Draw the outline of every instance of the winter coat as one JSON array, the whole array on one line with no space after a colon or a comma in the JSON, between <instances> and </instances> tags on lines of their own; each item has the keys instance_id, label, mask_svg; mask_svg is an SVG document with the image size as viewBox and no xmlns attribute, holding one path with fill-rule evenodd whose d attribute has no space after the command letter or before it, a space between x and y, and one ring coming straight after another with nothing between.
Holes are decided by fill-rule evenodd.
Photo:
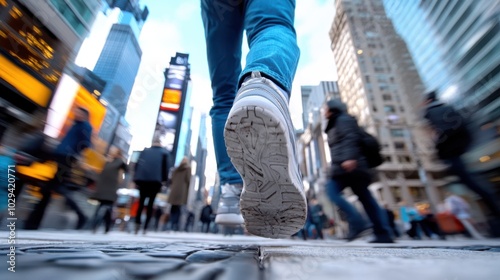
<instances>
[{"instance_id":1,"label":"winter coat","mask_svg":"<svg viewBox=\"0 0 500 280\"><path fill-rule=\"evenodd\" d=\"M168 152L164 147L154 146L149 148L144 149L140 154L137 162L134 169L134 182L153 182L160 183L168 181L168 172L169 168L168 163Z\"/></svg>"},{"instance_id":2,"label":"winter coat","mask_svg":"<svg viewBox=\"0 0 500 280\"><path fill-rule=\"evenodd\" d=\"M369 172L368 166L366 160L361 152L360 145L361 138L360 129L355 119L351 116L344 112L341 112L331 118L325 131L327 135L328 143L330 150L332 165L331 174L333 177L343 175L347 173L341 166L344 161L351 160L357 160L357 167L358 171Z\"/></svg>"},{"instance_id":3,"label":"winter coat","mask_svg":"<svg viewBox=\"0 0 500 280\"><path fill-rule=\"evenodd\" d=\"M173 171L171 181L170 188L170 192L168 198L168 202L172 205L185 205L187 202L189 188L190 184L191 174L191 169L190 165L186 163L182 163Z\"/></svg>"},{"instance_id":4,"label":"winter coat","mask_svg":"<svg viewBox=\"0 0 500 280\"><path fill-rule=\"evenodd\" d=\"M439 158L443 159L447 159L459 156L466 152L472 141L472 137L465 123L465 119L452 107L436 101L429 104L426 109L424 118L428 120L430 124L436 132L437 136L435 147L438 153Z\"/></svg>"},{"instance_id":5,"label":"winter coat","mask_svg":"<svg viewBox=\"0 0 500 280\"><path fill-rule=\"evenodd\" d=\"M69 156L74 158L81 154L81 152L87 148L91 147L92 126L86 121L75 121L73 125L67 133L61 142L55 150L55 154L60 155Z\"/></svg>"},{"instance_id":6,"label":"winter coat","mask_svg":"<svg viewBox=\"0 0 500 280\"><path fill-rule=\"evenodd\" d=\"M93 198L99 200L115 201L117 198L117 190L119 186L119 178L120 170L127 171L127 167L125 163L122 159L113 159L115 160L106 163L96 182L96 190L92 197Z\"/></svg>"},{"instance_id":7,"label":"winter coat","mask_svg":"<svg viewBox=\"0 0 500 280\"><path fill-rule=\"evenodd\" d=\"M200 221L206 223L211 221L211 215L213 214L213 210L211 206L209 205L205 205L202 210L201 213L200 217Z\"/></svg>"}]
</instances>

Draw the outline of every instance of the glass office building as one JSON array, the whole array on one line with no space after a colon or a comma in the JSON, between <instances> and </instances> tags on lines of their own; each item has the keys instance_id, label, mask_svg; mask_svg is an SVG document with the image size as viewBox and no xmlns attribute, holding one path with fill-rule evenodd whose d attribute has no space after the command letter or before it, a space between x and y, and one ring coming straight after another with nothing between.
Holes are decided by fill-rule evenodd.
<instances>
[{"instance_id":1,"label":"glass office building","mask_svg":"<svg viewBox=\"0 0 500 280\"><path fill-rule=\"evenodd\" d=\"M144 23L148 15L147 7L141 10L137 1L129 1L133 4L126 5L127 1L115 1L116 3L108 1L110 8L120 8L121 12L117 23L113 24L107 38L103 49L94 69L94 73L107 82L107 85L101 97L115 107L122 116L125 115L128 102L141 60L142 52L138 41L140 32Z\"/></svg>"}]
</instances>

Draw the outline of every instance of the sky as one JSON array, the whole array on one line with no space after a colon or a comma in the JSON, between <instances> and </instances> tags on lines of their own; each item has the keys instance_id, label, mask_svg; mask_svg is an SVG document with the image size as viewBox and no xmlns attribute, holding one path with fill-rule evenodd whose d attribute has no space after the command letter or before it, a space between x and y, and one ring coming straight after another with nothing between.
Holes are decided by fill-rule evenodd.
<instances>
[{"instance_id":1,"label":"sky","mask_svg":"<svg viewBox=\"0 0 500 280\"><path fill-rule=\"evenodd\" d=\"M139 150L150 146L154 129L164 82L163 72L169 65L170 58L177 52L188 53L191 66L193 121L191 125L194 139L198 137L199 117L201 113L208 113L213 103L207 64L204 33L199 0L170 1L148 0L141 0L141 4L148 7L150 14L143 27L139 40L143 52L141 63L129 101L126 119L131 126L133 137L131 150ZM297 0L296 5L295 25L298 43L301 53L297 72L294 80L290 105L294 126L298 129L302 128L302 109L300 87L304 85L317 85L322 81L331 81L337 79L334 61L328 33L334 18L334 0ZM75 64L93 69L106 38L107 31L112 25L101 16L96 19L90 38L84 42ZM213 154L213 143L209 133L208 140L208 155L207 159L208 173L215 172L215 158ZM242 65L244 65L248 47L245 39L243 46L243 58ZM211 132L210 125L210 118L207 118L207 133ZM206 180L210 184L210 177Z\"/></svg>"}]
</instances>

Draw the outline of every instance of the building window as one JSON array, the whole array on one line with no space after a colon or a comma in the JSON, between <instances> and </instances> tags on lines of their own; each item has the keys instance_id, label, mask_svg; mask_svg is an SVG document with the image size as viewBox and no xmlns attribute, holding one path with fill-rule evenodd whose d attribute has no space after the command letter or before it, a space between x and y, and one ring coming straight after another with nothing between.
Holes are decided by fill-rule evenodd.
<instances>
[{"instance_id":1,"label":"building window","mask_svg":"<svg viewBox=\"0 0 500 280\"><path fill-rule=\"evenodd\" d=\"M409 190L410 194L416 203L417 202L418 202L426 200L426 195L425 191L423 187L409 187Z\"/></svg>"},{"instance_id":2,"label":"building window","mask_svg":"<svg viewBox=\"0 0 500 280\"><path fill-rule=\"evenodd\" d=\"M82 17L87 23L90 23L93 17L91 11L85 3L84 0L70 0L70 1Z\"/></svg>"},{"instance_id":3,"label":"building window","mask_svg":"<svg viewBox=\"0 0 500 280\"><path fill-rule=\"evenodd\" d=\"M375 106L373 106L373 111L376 112L377 112L377 107Z\"/></svg>"},{"instance_id":4,"label":"building window","mask_svg":"<svg viewBox=\"0 0 500 280\"><path fill-rule=\"evenodd\" d=\"M401 201L402 201L402 199L401 188L399 187L390 187L391 192L393 197L397 203Z\"/></svg>"},{"instance_id":5,"label":"building window","mask_svg":"<svg viewBox=\"0 0 500 280\"><path fill-rule=\"evenodd\" d=\"M391 129L390 132L392 137L402 137L406 136L404 134L404 130L402 129Z\"/></svg>"},{"instance_id":6,"label":"building window","mask_svg":"<svg viewBox=\"0 0 500 280\"><path fill-rule=\"evenodd\" d=\"M398 150L405 150L406 148L406 146L404 142L394 142L395 149Z\"/></svg>"},{"instance_id":7,"label":"building window","mask_svg":"<svg viewBox=\"0 0 500 280\"><path fill-rule=\"evenodd\" d=\"M419 180L420 178L418 173L415 169L415 171L407 171L403 172L404 176L405 179L412 180Z\"/></svg>"},{"instance_id":8,"label":"building window","mask_svg":"<svg viewBox=\"0 0 500 280\"><path fill-rule=\"evenodd\" d=\"M411 158L408 156L398 156L398 161L401 163L411 163Z\"/></svg>"},{"instance_id":9,"label":"building window","mask_svg":"<svg viewBox=\"0 0 500 280\"><path fill-rule=\"evenodd\" d=\"M387 113L395 113L395 107L391 105L385 105L384 107L384 111Z\"/></svg>"},{"instance_id":10,"label":"building window","mask_svg":"<svg viewBox=\"0 0 500 280\"><path fill-rule=\"evenodd\" d=\"M385 94L382 96L384 101L391 101L392 100L392 96L388 94Z\"/></svg>"},{"instance_id":11,"label":"building window","mask_svg":"<svg viewBox=\"0 0 500 280\"><path fill-rule=\"evenodd\" d=\"M392 162L392 157L390 156L385 156L383 157L384 161L385 162Z\"/></svg>"},{"instance_id":12,"label":"building window","mask_svg":"<svg viewBox=\"0 0 500 280\"><path fill-rule=\"evenodd\" d=\"M405 108L402 106L401 105L400 110L401 112L405 112Z\"/></svg>"},{"instance_id":13,"label":"building window","mask_svg":"<svg viewBox=\"0 0 500 280\"><path fill-rule=\"evenodd\" d=\"M66 20L71 26L75 31L77 33L80 35L84 35L87 31L85 27L82 22L78 19L77 15L76 15L65 1L61 0L50 0L53 5Z\"/></svg>"}]
</instances>

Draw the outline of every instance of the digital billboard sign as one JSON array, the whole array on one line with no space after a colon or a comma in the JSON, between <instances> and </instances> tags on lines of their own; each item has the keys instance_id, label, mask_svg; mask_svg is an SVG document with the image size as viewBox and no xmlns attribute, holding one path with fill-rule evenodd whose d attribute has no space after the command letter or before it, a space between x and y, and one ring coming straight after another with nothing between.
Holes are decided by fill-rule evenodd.
<instances>
[{"instance_id":1,"label":"digital billboard sign","mask_svg":"<svg viewBox=\"0 0 500 280\"><path fill-rule=\"evenodd\" d=\"M163 91L154 135L154 139L158 139L164 147L171 151L173 150L182 111L181 109L185 88L186 80L189 74L188 54L177 53L175 57L172 57L169 68L165 70L165 83Z\"/></svg>"}]
</instances>

